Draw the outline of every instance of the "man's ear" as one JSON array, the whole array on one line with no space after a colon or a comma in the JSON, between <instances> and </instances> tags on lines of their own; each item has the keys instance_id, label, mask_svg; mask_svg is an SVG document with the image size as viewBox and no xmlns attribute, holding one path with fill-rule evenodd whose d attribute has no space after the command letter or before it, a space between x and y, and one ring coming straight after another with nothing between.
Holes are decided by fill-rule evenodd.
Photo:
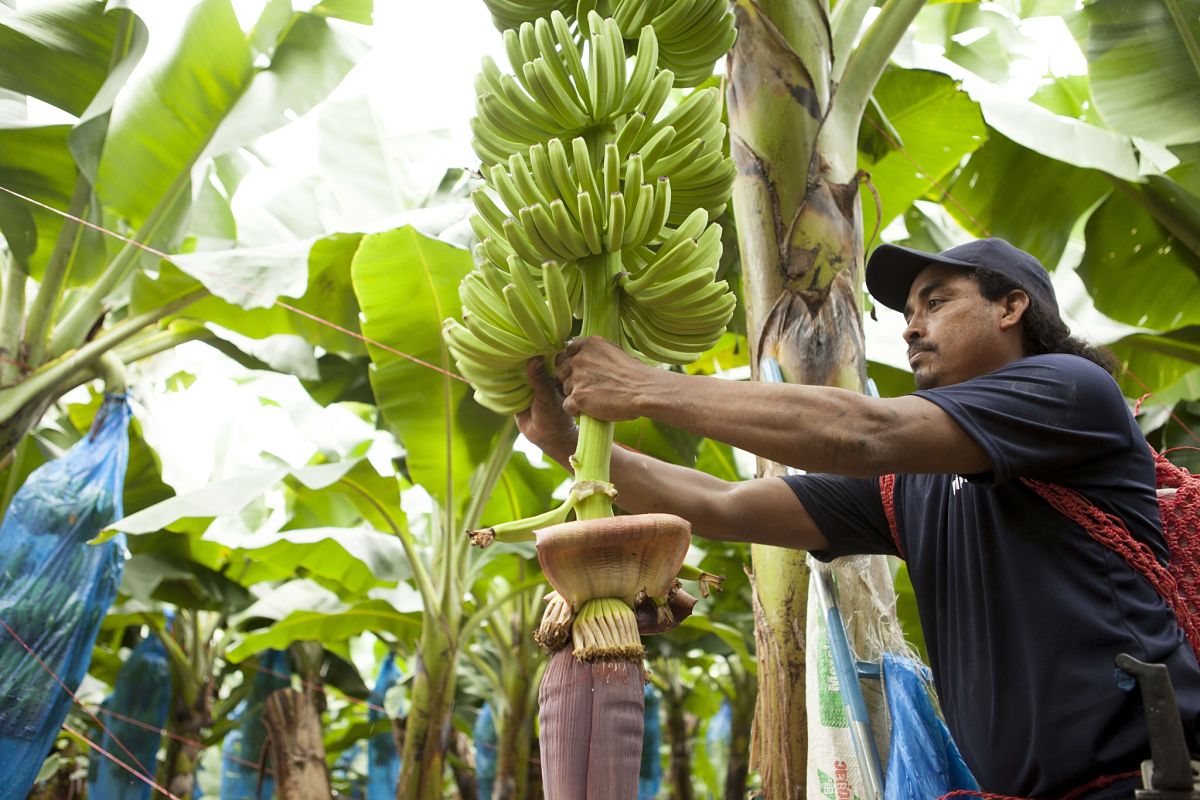
<instances>
[{"instance_id":1,"label":"man's ear","mask_svg":"<svg viewBox=\"0 0 1200 800\"><path fill-rule=\"evenodd\" d=\"M1008 292L1003 299L1002 315L1000 320L1001 330L1008 330L1015 326L1022 320L1030 305L1030 298L1024 290L1015 289Z\"/></svg>"}]
</instances>

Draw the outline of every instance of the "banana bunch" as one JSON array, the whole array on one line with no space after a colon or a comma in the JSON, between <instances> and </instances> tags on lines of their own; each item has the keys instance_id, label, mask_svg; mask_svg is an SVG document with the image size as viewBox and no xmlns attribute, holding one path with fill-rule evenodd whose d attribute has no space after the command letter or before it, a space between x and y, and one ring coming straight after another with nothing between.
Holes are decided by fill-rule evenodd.
<instances>
[{"instance_id":1,"label":"banana bunch","mask_svg":"<svg viewBox=\"0 0 1200 800\"><path fill-rule=\"evenodd\" d=\"M556 13L566 15L564 22L578 21L579 36L586 41L593 29L590 16L593 12L614 19L624 39L637 39L645 26L653 26L660 44L656 65L672 72L675 87L689 87L699 85L711 75L714 63L731 48L736 37L734 18L729 9L728 0L581 0L577 3L567 0L483 0L490 10L496 27L505 32Z\"/></svg>"},{"instance_id":2,"label":"banana bunch","mask_svg":"<svg viewBox=\"0 0 1200 800\"><path fill-rule=\"evenodd\" d=\"M732 315L735 301L725 282L714 282L721 253L720 227L708 223L725 209L736 169L723 152L722 94L715 88L695 91L666 111L675 75L659 67L658 36L651 25L641 26L631 71L620 21L588 13L586 60L564 15L556 8L551 15L504 32L513 75L505 74L488 58L477 82L478 114L472 122L475 149L482 159L487 186L473 193L477 267L460 285L463 321L446 320L444 336L463 376L473 384L480 404L505 415L525 408L531 397L524 365L532 355L552 356L563 348L582 309L582 270L602 253L621 253L622 271L612 286L625 346L649 359L672 364L689 363L716 342ZM670 0L641 0L646 7L621 6L628 13L671 12Z\"/></svg>"},{"instance_id":3,"label":"banana bunch","mask_svg":"<svg viewBox=\"0 0 1200 800\"><path fill-rule=\"evenodd\" d=\"M536 270L514 254L506 259L506 271L487 259L463 279L459 288L464 320L446 319L443 324L443 335L462 375L470 381L480 404L500 414L513 414L528 407L532 393L525 372L526 361L534 355L552 356L562 350L571 334L574 321L572 310L577 303L581 284L574 266L565 268L556 261L546 261Z\"/></svg>"},{"instance_id":4,"label":"banana bunch","mask_svg":"<svg viewBox=\"0 0 1200 800\"><path fill-rule=\"evenodd\" d=\"M716 343L733 315L737 300L725 281L715 281L716 269L722 253L721 229L718 224L707 225L707 213L697 208L657 249L637 248L627 254L624 263L630 270L620 277L622 294L621 315L622 334L627 345L653 360L676 365L689 364Z\"/></svg>"}]
</instances>

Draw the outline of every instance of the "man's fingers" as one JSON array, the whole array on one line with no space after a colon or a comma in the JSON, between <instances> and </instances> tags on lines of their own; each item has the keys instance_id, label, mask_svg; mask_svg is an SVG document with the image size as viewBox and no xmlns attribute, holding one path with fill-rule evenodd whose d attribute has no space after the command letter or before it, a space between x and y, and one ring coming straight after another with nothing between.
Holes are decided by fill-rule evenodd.
<instances>
[{"instance_id":1,"label":"man's fingers","mask_svg":"<svg viewBox=\"0 0 1200 800\"><path fill-rule=\"evenodd\" d=\"M540 356L536 356L529 359L525 366L526 375L530 383L535 386L544 381L548 380L544 367L544 357Z\"/></svg>"},{"instance_id":2,"label":"man's fingers","mask_svg":"<svg viewBox=\"0 0 1200 800\"><path fill-rule=\"evenodd\" d=\"M563 402L562 407L565 412L572 417L577 417L580 415L580 411L576 403L568 396Z\"/></svg>"}]
</instances>

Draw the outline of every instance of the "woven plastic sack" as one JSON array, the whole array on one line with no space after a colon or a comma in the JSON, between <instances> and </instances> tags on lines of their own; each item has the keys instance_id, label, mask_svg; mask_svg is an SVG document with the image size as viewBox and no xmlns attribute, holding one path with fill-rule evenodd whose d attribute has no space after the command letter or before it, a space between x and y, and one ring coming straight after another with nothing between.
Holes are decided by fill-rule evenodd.
<instances>
[{"instance_id":1,"label":"woven plastic sack","mask_svg":"<svg viewBox=\"0 0 1200 800\"><path fill-rule=\"evenodd\" d=\"M226 734L222 747L222 761L221 800L272 800L274 785L271 775L260 773L258 765L270 766L264 762L264 747L266 740L266 729L262 722L262 712L266 697L274 691L291 685L290 670L283 652L269 649L258 656L258 668L251 679L252 685L248 696L237 705L230 717L238 722L238 727Z\"/></svg>"},{"instance_id":2,"label":"woven plastic sack","mask_svg":"<svg viewBox=\"0 0 1200 800\"><path fill-rule=\"evenodd\" d=\"M33 472L14 496L0 526L0 618L8 628L0 624L0 764L4 764L0 800L24 800L71 706L72 699L49 672L12 636L13 631L74 693L87 671L100 622L116 596L123 568L125 538L119 535L99 546L87 542L122 515L122 493L128 458L129 408L123 396L107 396L89 435L59 459L48 462Z\"/></svg>"},{"instance_id":3,"label":"woven plastic sack","mask_svg":"<svg viewBox=\"0 0 1200 800\"><path fill-rule=\"evenodd\" d=\"M481 800L492 797L493 787L496 775L498 737L490 704L484 703L474 725L473 733L475 749L475 760L477 797Z\"/></svg>"},{"instance_id":4,"label":"woven plastic sack","mask_svg":"<svg viewBox=\"0 0 1200 800\"><path fill-rule=\"evenodd\" d=\"M169 710L172 688L170 664L164 646L158 637L152 635L138 643L118 673L113 694L102 704L107 712L99 715L107 729L101 736L100 743L104 749L153 778L156 772L157 756ZM116 800L150 800L151 786L93 750L90 755L88 797Z\"/></svg>"},{"instance_id":5,"label":"woven plastic sack","mask_svg":"<svg viewBox=\"0 0 1200 800\"><path fill-rule=\"evenodd\" d=\"M369 765L368 772L367 800L394 800L402 763L391 730L371 736L368 746ZM393 654L389 653L381 665L375 686L369 697L368 719L373 722L386 717L386 713L376 709L384 707L387 692L401 678Z\"/></svg>"},{"instance_id":6,"label":"woven plastic sack","mask_svg":"<svg viewBox=\"0 0 1200 800\"><path fill-rule=\"evenodd\" d=\"M641 764L639 778L638 800L652 800L658 795L662 781L661 749L662 741L661 694L652 684L646 684L644 691L644 728Z\"/></svg>"},{"instance_id":7,"label":"woven plastic sack","mask_svg":"<svg viewBox=\"0 0 1200 800\"><path fill-rule=\"evenodd\" d=\"M959 789L978 790L978 785L964 762L944 723L934 708L931 698L931 675L927 667L911 659L884 653L883 660L884 688L892 724L892 732L883 800L929 800Z\"/></svg>"}]
</instances>

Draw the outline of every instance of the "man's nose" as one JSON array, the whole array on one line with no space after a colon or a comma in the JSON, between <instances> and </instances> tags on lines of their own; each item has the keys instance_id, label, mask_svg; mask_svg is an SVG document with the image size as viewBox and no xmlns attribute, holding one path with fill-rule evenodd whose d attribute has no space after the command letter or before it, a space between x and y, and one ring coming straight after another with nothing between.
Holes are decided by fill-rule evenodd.
<instances>
[{"instance_id":1,"label":"man's nose","mask_svg":"<svg viewBox=\"0 0 1200 800\"><path fill-rule=\"evenodd\" d=\"M916 341L924 335L923 325L920 321L918 317L914 316L907 324L905 329L902 335L905 342L911 343Z\"/></svg>"}]
</instances>

